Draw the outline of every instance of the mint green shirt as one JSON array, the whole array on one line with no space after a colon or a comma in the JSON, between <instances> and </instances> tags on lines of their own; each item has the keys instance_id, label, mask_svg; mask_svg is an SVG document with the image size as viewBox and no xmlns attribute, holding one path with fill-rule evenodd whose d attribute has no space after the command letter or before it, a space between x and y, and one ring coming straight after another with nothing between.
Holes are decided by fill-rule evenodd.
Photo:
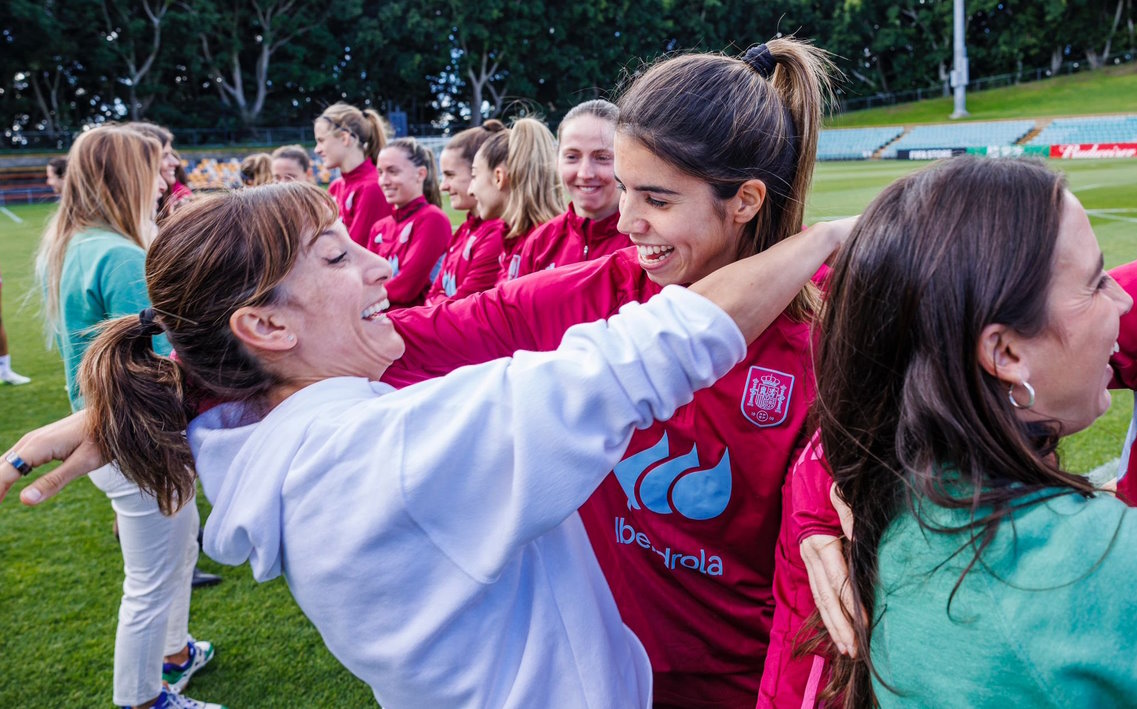
<instances>
[{"instance_id":1,"label":"mint green shirt","mask_svg":"<svg viewBox=\"0 0 1137 709\"><path fill-rule=\"evenodd\" d=\"M127 238L115 232L98 228L75 233L65 253L60 286L60 330L59 345L65 366L68 394L73 411L83 408L77 377L82 357L97 333L92 327L106 320L130 314L135 315L150 305L144 277L145 251ZM171 349L164 336L154 337L154 348L159 354L168 355Z\"/></svg>"},{"instance_id":2,"label":"mint green shirt","mask_svg":"<svg viewBox=\"0 0 1137 709\"><path fill-rule=\"evenodd\" d=\"M881 543L876 610L881 620L872 634L871 655L878 671L896 694L874 679L874 687L882 707L1101 707L1134 705L1137 701L1137 512L1107 494L1088 499L1067 493L1047 502L1033 504L1002 523L991 545L965 577L949 606L949 596L974 551L966 542L966 534L944 534L922 530L911 513L902 514L887 531ZM941 525L966 523L971 513L929 506L923 509L924 518Z\"/></svg>"}]
</instances>

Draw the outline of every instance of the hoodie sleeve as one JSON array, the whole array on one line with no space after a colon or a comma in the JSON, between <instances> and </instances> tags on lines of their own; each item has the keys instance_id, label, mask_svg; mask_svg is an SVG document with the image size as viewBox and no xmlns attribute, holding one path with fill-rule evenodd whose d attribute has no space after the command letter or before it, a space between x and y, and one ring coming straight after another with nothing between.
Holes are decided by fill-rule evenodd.
<instances>
[{"instance_id":1,"label":"hoodie sleeve","mask_svg":"<svg viewBox=\"0 0 1137 709\"><path fill-rule=\"evenodd\" d=\"M406 510L437 547L472 578L490 583L516 549L563 522L585 501L622 456L634 430L667 418L742 359L747 345L732 320L707 299L674 286L646 305L630 304L612 319L571 328L558 350L548 353L518 352L514 357L464 369L404 392L401 484Z\"/></svg>"}]
</instances>

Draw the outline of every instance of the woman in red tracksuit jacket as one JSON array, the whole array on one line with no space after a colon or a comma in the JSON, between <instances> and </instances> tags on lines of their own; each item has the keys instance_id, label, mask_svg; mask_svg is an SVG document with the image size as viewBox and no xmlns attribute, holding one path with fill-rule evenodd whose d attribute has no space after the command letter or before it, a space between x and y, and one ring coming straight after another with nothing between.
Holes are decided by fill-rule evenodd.
<instances>
[{"instance_id":1,"label":"woman in red tracksuit jacket","mask_svg":"<svg viewBox=\"0 0 1137 709\"><path fill-rule=\"evenodd\" d=\"M372 226L379 220L391 213L391 208L378 184L378 175L375 163L386 142L384 124L378 113L370 109L362 111L345 103L336 103L326 109L315 121L316 153L328 168L340 168L341 175L329 185L329 193L335 198L341 218L354 242L366 247Z\"/></svg>"},{"instance_id":2,"label":"woman in red tracksuit jacket","mask_svg":"<svg viewBox=\"0 0 1137 709\"><path fill-rule=\"evenodd\" d=\"M483 217L478 202L470 191L474 158L482 143L506 127L499 121L491 118L481 125L461 131L448 142L439 159L442 174L441 191L449 194L451 207L468 213L466 219L455 231L451 238L438 273L426 297L426 305L434 305L450 298L459 298L494 287L500 266L498 260L503 247L502 239L506 227L499 214L488 211Z\"/></svg>"},{"instance_id":3,"label":"woman in red tracksuit jacket","mask_svg":"<svg viewBox=\"0 0 1137 709\"><path fill-rule=\"evenodd\" d=\"M388 202L394 209L392 214L378 221L371 229L368 249L387 259L391 266L393 275L385 285L392 308L422 305L450 238L450 220L441 208L441 199L435 159L431 151L413 138L399 138L385 147L379 155L379 183Z\"/></svg>"},{"instance_id":4,"label":"woman in red tracksuit jacket","mask_svg":"<svg viewBox=\"0 0 1137 709\"><path fill-rule=\"evenodd\" d=\"M614 174L614 141L618 110L614 104L600 98L577 105L568 112L558 128L558 169L562 183L571 201L565 212L535 230L522 247L518 276L538 271L602 257L631 245L628 237L617 230L619 197Z\"/></svg>"},{"instance_id":5,"label":"woman in red tracksuit jacket","mask_svg":"<svg viewBox=\"0 0 1137 709\"><path fill-rule=\"evenodd\" d=\"M516 121L513 126L490 137L479 149L474 159L470 192L477 199L482 217L500 212L501 219L508 225L503 238L503 251L499 258L498 284L517 277L522 247L535 228L557 216L564 208L556 181L556 152L555 139L544 123L532 118L524 118Z\"/></svg>"},{"instance_id":6,"label":"woman in red tracksuit jacket","mask_svg":"<svg viewBox=\"0 0 1137 709\"><path fill-rule=\"evenodd\" d=\"M622 190L620 228L636 245L605 258L537 273L461 300L396 313L391 317L407 342L406 354L383 378L397 386L521 349L553 349L568 326L608 316L626 302L649 300L667 283L687 284L729 262L764 249L799 230L814 162L828 64L822 52L795 40L779 39L748 51L742 59L696 54L662 61L640 76L622 97L615 147L617 174ZM787 468L797 458L812 392L809 321L818 293L811 285L750 348L746 360L669 420L634 434L626 456L580 513L625 621L645 644L653 665L657 706L754 707L773 614L774 551L781 517L781 489Z\"/></svg>"}]
</instances>

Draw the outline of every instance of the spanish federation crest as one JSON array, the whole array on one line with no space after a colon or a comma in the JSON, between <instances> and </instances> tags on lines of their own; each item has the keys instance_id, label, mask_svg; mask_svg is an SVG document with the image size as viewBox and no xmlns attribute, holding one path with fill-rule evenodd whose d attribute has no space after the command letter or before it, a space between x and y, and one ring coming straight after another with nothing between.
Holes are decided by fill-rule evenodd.
<instances>
[{"instance_id":1,"label":"spanish federation crest","mask_svg":"<svg viewBox=\"0 0 1137 709\"><path fill-rule=\"evenodd\" d=\"M787 417L795 379L794 375L758 366L752 366L749 371L741 401L741 409L744 416L755 425L761 427L777 426L785 421Z\"/></svg>"}]
</instances>

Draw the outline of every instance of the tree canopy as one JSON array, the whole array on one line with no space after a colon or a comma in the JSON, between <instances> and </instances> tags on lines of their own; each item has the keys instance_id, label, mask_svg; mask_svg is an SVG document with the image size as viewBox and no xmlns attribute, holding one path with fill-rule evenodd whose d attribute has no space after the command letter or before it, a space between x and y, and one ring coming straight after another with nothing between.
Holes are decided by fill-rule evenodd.
<instances>
[{"instance_id":1,"label":"tree canopy","mask_svg":"<svg viewBox=\"0 0 1137 709\"><path fill-rule=\"evenodd\" d=\"M179 128L304 125L329 103L341 100L386 111L403 110L416 128L467 125L501 113L535 112L554 121L576 102L611 94L623 76L663 54L689 50L737 52L771 37L788 34L809 39L833 53L846 77L841 86L845 97L902 91L947 82L952 60L952 0L786 0L780 3L756 3L751 0L596 0L590 3L520 0L386 0L382 2L301 0L8 0L0 10L0 110L6 131L72 130L91 122L145 118ZM1098 68L1136 50L1134 0L967 0L967 38L972 77L1051 66L1075 59Z\"/></svg>"}]
</instances>

